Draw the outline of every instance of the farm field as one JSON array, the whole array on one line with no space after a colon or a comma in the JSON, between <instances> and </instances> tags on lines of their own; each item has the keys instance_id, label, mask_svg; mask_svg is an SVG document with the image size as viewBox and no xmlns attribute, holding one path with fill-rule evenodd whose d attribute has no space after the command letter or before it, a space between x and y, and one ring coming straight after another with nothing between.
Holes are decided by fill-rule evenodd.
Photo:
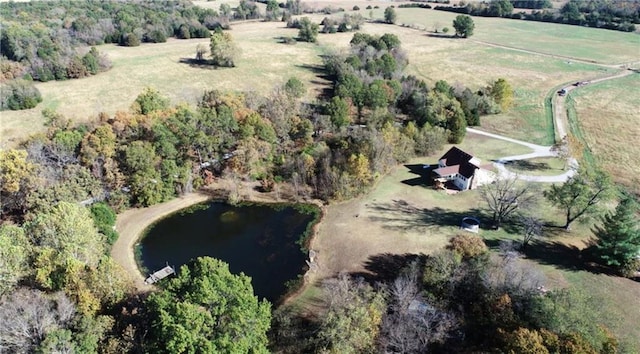
<instances>
[{"instance_id":1,"label":"farm field","mask_svg":"<svg viewBox=\"0 0 640 354\"><path fill-rule=\"evenodd\" d=\"M283 84L292 76L297 77L307 85L309 98L316 95L312 88L317 77L309 67L320 64L321 47L306 43L299 43L293 46L278 43L278 37L296 35L294 31L284 28L282 23L255 22L239 25L231 33L242 52L236 68L226 69L200 68L181 63L181 59L191 59L195 57L196 46L201 43L208 46L209 39L176 40L170 38L166 43L154 44L144 44L138 47L122 47L114 45L104 45L97 48L112 60L113 66L111 70L92 77L77 80L48 82L35 84L43 95L43 103L31 110L2 112L1 136L4 143L43 129L41 111L45 108L54 109L68 118L81 122L91 119L101 112L112 114L119 110L127 110L138 95L146 87L154 87L176 104L183 102L195 104L205 90L211 89L255 92L261 95L266 95L277 86Z\"/></svg>"},{"instance_id":2,"label":"farm field","mask_svg":"<svg viewBox=\"0 0 640 354\"><path fill-rule=\"evenodd\" d=\"M0 150L14 147L30 134L46 131L42 110L51 108L81 127L54 127L28 147L29 157L12 153L2 157L19 188L4 188L2 197L14 195L23 199L2 206L3 220L23 222L28 236L50 219L55 227L66 220L62 200L73 210L85 211L84 193L91 203L104 200L118 208L115 224L101 229L98 215L82 217L92 234L95 226L112 240L118 237L110 252L114 261L142 284L144 276L135 264L135 245L145 226L164 215L210 197L226 201L313 203L322 209L322 219L300 239L303 252L309 251L309 271L294 284L284 303L274 302L270 342L273 348L302 345L332 347L324 331L331 316L322 316L341 295L325 297L323 282L344 273L369 280L386 299L381 311L373 301L366 314L350 304L347 313L376 320L366 332L376 334L369 341L387 345L386 333L412 321L399 321L386 315L409 314L400 290L433 307L431 320L454 326L453 347L469 343L475 351L481 346L508 345L504 330L541 324L531 319L512 326L501 315L505 291L510 284L492 283L495 267L510 271L499 277L521 282L507 291L526 288L543 298L546 291L564 289L580 294L558 308L550 305L563 319L543 324L564 335L576 328L605 325L620 342L619 353L640 353L640 272L630 279L614 275L612 268L597 264L584 249L592 244L598 217L577 220L565 229L565 210L557 209L544 196L552 184L535 182L529 191L535 198L534 208L527 208L521 196L499 199L517 203L520 209L496 230L481 189L459 192L428 187L428 168L454 145L446 144L435 154L403 160L430 135L414 135L399 122L405 107L381 96L391 97L396 82L377 88L369 84L381 76L362 72L346 77L347 100L324 106L330 83L322 70L327 55L348 53L353 33L319 34L317 43L281 44L283 37L296 37L299 30L286 28L284 23L250 20L232 23L230 33L241 52L232 69L191 64L199 45L209 48L209 39L176 40L133 47L102 45L97 48L114 63L109 71L84 79L35 83L45 100L32 110L0 112ZM354 4L368 21L360 31L373 35L394 34L399 38L409 63L402 73L423 79L431 89L441 79L458 89L464 86L476 92L504 77L513 89L513 107L500 114L481 117L480 132L470 128L458 147L479 159L481 166L507 156L536 152L535 156L549 156L548 147L567 129L571 151L581 148L571 137L584 144L584 157L572 151L582 167L605 169L618 184L640 196L636 164L640 149L635 142L640 134L640 35L545 23L474 17L477 32L469 39L452 38L452 20L457 14L433 10L397 8L401 0L301 0L309 7L353 9ZM480 221L480 238L500 264L474 272L462 267L446 280L472 279L489 286L492 294L478 301L456 296L451 303L428 291L428 273L413 280L419 288L399 290L400 282L391 283L410 260L440 252L460 230L460 222L470 215ZM100 111L112 116L130 108L137 95L150 86L175 105L195 106L205 90L246 92L247 101L230 111L214 96L209 114L170 117L176 107L157 109L159 98L150 97L144 117L128 115L99 130L92 131ZM150 326L149 316L106 343L122 352L164 348L164 317ZM568 159L543 157L507 163L508 170L525 175L550 176L566 173ZM279 103L262 100L293 76L305 84L299 117L292 116L293 95ZM108 304L100 289L88 291L103 312L135 319L134 304L115 299ZM23 253L29 261L29 276L49 260L61 270L69 264L41 256L51 251L30 240ZM539 218L540 235L520 248L527 216ZM426 100L427 110L469 102L430 94ZM445 120L451 142L462 132L458 115L436 113ZM398 25L382 24L384 8L394 4L398 13ZM119 285L128 295L162 289L162 282L156 287ZM217 10L222 2L236 7L238 0L197 1L196 5ZM481 131L486 131L545 146L528 147ZM365 115L356 121L352 103L365 101ZM280 233L262 229L261 248ZM318 24L324 17L342 18L344 11L332 15L304 14ZM360 60L396 51L366 49ZM275 310L289 310L305 318L275 317ZM98 266L86 265L86 276L100 272L115 280ZM385 72L404 69L384 58ZM394 130L371 123L375 119L392 121ZM480 283L470 282L469 294L482 294ZM39 178L28 178L32 170L27 162L35 160ZM617 200L599 202L602 209L612 210ZM441 265L450 268L466 257L460 256ZM524 306L517 310L545 313L544 309ZM540 284L524 284L539 275L545 274ZM75 326L63 329L76 340ZM580 310L561 315L562 306ZM490 322L494 335L482 335ZM99 284L100 278L91 276L87 284ZM423 98L423 91L410 91L413 97ZM68 296L85 288L73 285ZM37 281L24 284L41 286L39 270ZM243 320L260 311L242 313ZM511 261L524 265L523 269L512 267ZM552 0L556 7L569 0ZM463 164L457 171L467 177ZM79 306L86 297L77 296ZM237 127L228 120L239 119Z\"/></svg>"},{"instance_id":3,"label":"farm field","mask_svg":"<svg viewBox=\"0 0 640 354\"><path fill-rule=\"evenodd\" d=\"M363 32L381 35L388 32L398 36L410 60L406 72L415 75L433 85L437 80L447 80L451 85L463 84L475 90L485 86L501 77L507 79L515 91L513 108L505 113L483 117L481 124L484 130L543 145L553 145L553 124L550 116L545 113L544 100L550 90L565 83L587 78L592 79L612 74L619 70L585 63L574 63L568 64L565 60L488 46L467 40L455 40L429 36L425 33L414 29L397 26L366 23ZM352 33L339 33L328 35L319 35L319 42L327 46L331 45L347 50Z\"/></svg>"},{"instance_id":4,"label":"farm field","mask_svg":"<svg viewBox=\"0 0 640 354\"><path fill-rule=\"evenodd\" d=\"M616 182L626 187L636 194L640 194L637 163L637 158L640 154L640 145L634 143L640 135L640 74L635 74L623 78L585 86L573 91L569 95L568 105L570 124L573 133L583 140L587 151L586 159L593 159L613 177Z\"/></svg>"},{"instance_id":5,"label":"farm field","mask_svg":"<svg viewBox=\"0 0 640 354\"><path fill-rule=\"evenodd\" d=\"M472 17L475 24L474 35L469 39L473 41L482 41L527 50L561 56L607 64L618 64L640 61L640 56L637 49L640 44L640 36L634 33L628 33L575 26L529 21L496 18ZM452 21L458 14L427 9L407 9L397 8L398 23L411 24L416 24L429 31L433 30L435 24L440 29L447 26L453 32Z\"/></svg>"}]
</instances>

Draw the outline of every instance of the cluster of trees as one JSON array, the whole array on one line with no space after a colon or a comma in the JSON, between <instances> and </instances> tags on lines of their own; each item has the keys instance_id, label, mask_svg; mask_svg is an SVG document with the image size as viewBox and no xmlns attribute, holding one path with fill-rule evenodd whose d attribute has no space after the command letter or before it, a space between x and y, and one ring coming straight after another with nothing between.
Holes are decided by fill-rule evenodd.
<instances>
[{"instance_id":1,"label":"cluster of trees","mask_svg":"<svg viewBox=\"0 0 640 354\"><path fill-rule=\"evenodd\" d=\"M540 216L537 212L540 208L540 195L544 196L549 203L558 208L565 222L561 227L568 231L575 221L601 219L601 225L596 225L593 231L594 236L588 248L584 250L585 258L609 267L624 276L633 276L640 267L640 222L637 216L638 206L632 196L623 195L615 211L604 214L604 204L615 197L614 188L608 175L602 171L591 171L581 168L577 174L561 185L554 185L542 193L531 183L518 182L516 178L500 178L493 183L481 187L480 194L492 216L493 227L498 228L506 221L518 224L522 238L519 249L524 251L529 243L542 235L544 225Z\"/></svg>"},{"instance_id":2,"label":"cluster of trees","mask_svg":"<svg viewBox=\"0 0 640 354\"><path fill-rule=\"evenodd\" d=\"M344 275L326 282L324 287L327 312L316 321L304 323L284 308L275 312L272 336L275 349L285 353L306 352L349 353L376 352L394 353L455 352L558 353L615 353L618 348L617 340L598 321L595 301L584 294L563 290L546 291L541 287L545 280L543 274L521 260L514 252L490 253L481 238L467 234L454 237L446 248L430 256L405 257L388 255L391 259L381 257L373 269L384 269L384 276L368 283L361 278ZM408 264L405 268L398 270L397 265Z\"/></svg>"},{"instance_id":3,"label":"cluster of trees","mask_svg":"<svg viewBox=\"0 0 640 354\"><path fill-rule=\"evenodd\" d=\"M636 2L620 2L604 0L572 0L563 5L559 11L551 10L551 5L549 1L493 0L489 2L471 2L463 6L436 6L435 10L440 10L472 15L473 16L502 17L577 25L631 32L635 31L635 24L640 24L640 5ZM528 13L524 12L514 12L514 8L528 8L541 10Z\"/></svg>"},{"instance_id":4,"label":"cluster of trees","mask_svg":"<svg viewBox=\"0 0 640 354\"><path fill-rule=\"evenodd\" d=\"M19 79L8 81L8 83L0 91L0 111L7 110L18 110L34 108L42 101L42 97L40 91L34 86L32 81L30 81Z\"/></svg>"},{"instance_id":5,"label":"cluster of trees","mask_svg":"<svg viewBox=\"0 0 640 354\"><path fill-rule=\"evenodd\" d=\"M418 153L424 153L433 150L425 149L421 140L423 136L434 134L445 137L449 142L458 143L464 137L466 125L479 125L479 115L492 114L509 107L513 93L507 82L502 78L485 89L474 92L462 86L453 87L444 81L440 81L431 89L422 81L412 76L403 76L402 72L408 61L405 54L400 47L400 41L395 35L385 34L379 37L360 33L356 33L351 41L351 49L349 54L342 56L338 55L326 58L326 64L329 73L334 79L335 96L328 106L328 113L333 123L339 127L346 127L353 124L365 124L379 127L387 123L400 123L402 127L410 132L407 137L414 141ZM397 122L395 113L403 113L405 118Z\"/></svg>"},{"instance_id":6,"label":"cluster of trees","mask_svg":"<svg viewBox=\"0 0 640 354\"><path fill-rule=\"evenodd\" d=\"M356 14L350 15L345 13L342 18L333 18L325 17L321 23L319 24L323 26L321 33L331 33L342 32L359 31L361 27L365 20L360 14Z\"/></svg>"},{"instance_id":7,"label":"cluster of trees","mask_svg":"<svg viewBox=\"0 0 640 354\"><path fill-rule=\"evenodd\" d=\"M20 63L32 79L42 81L71 79L95 74L111 67L108 59L94 50L83 56L77 55L77 47L84 45L96 45L106 43L117 43L128 46L138 45L142 42L165 42L167 37L174 36L180 38L209 37L209 29L219 26L218 15L215 11L198 8L187 2L138 2L128 3L112 1L95 3L91 2L74 3L62 1L49 2L9 2L0 4L0 15L3 29L0 39L0 50L9 60Z\"/></svg>"},{"instance_id":8,"label":"cluster of trees","mask_svg":"<svg viewBox=\"0 0 640 354\"><path fill-rule=\"evenodd\" d=\"M203 185L212 174L291 183L299 197L348 198L365 190L380 173L417 153L427 154L437 150L447 140L462 139L454 134L476 114L500 107L496 88L474 92L465 88L455 88L442 81L432 89L414 77L403 77L401 73L407 62L397 37L388 34L378 37L356 34L349 54L327 58L327 68L334 79L335 94L316 106L304 106L300 100L306 90L299 80L291 79L264 98L238 93L205 92L197 107L173 106L155 89L147 89L137 97L129 111L100 115L96 121L75 125L52 110L42 111L48 127L46 132L32 136L15 149L0 150L0 291L0 347L16 352L55 351L101 352L161 351L227 351L266 350L270 314L269 305L254 298L247 277L230 276L225 265L212 260L201 260L184 269L160 291L143 300L132 296L127 276L108 255L110 246L116 239L114 212L130 206L145 206L158 203ZM392 324L405 322L412 315L403 310L388 316L389 300L369 288L363 288L354 307L345 303L333 306L334 315L323 320L322 347L341 349L342 333L329 331L336 326L350 326L339 318L347 315L372 333L388 333L389 349L402 338ZM411 333L421 333L436 320L418 323ZM436 326L437 338L445 338L446 328ZM34 331L17 331L26 326Z\"/></svg>"},{"instance_id":9,"label":"cluster of trees","mask_svg":"<svg viewBox=\"0 0 640 354\"><path fill-rule=\"evenodd\" d=\"M319 30L319 26L317 23L313 22L307 17L302 17L304 18L290 20L286 23L288 28L295 28L299 29L298 36L298 40L305 42L316 43Z\"/></svg>"}]
</instances>

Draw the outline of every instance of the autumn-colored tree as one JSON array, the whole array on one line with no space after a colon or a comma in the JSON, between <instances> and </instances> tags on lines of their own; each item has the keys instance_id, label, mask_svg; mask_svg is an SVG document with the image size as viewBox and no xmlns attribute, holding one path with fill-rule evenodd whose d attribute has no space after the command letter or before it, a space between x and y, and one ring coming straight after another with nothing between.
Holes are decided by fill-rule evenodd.
<instances>
[{"instance_id":1,"label":"autumn-colored tree","mask_svg":"<svg viewBox=\"0 0 640 354\"><path fill-rule=\"evenodd\" d=\"M8 224L0 225L0 296L12 290L19 280L28 274L29 268L28 260L30 252L30 246L23 228L15 225Z\"/></svg>"},{"instance_id":2,"label":"autumn-colored tree","mask_svg":"<svg viewBox=\"0 0 640 354\"><path fill-rule=\"evenodd\" d=\"M0 212L4 213L16 209L24 211L26 200L26 196L30 187L31 182L35 168L34 164L27 160L27 151L23 150L8 149L0 151Z\"/></svg>"},{"instance_id":3,"label":"autumn-colored tree","mask_svg":"<svg viewBox=\"0 0 640 354\"><path fill-rule=\"evenodd\" d=\"M506 79L498 78L489 88L490 95L501 108L502 112L505 112L512 106L514 93L511 86Z\"/></svg>"}]
</instances>

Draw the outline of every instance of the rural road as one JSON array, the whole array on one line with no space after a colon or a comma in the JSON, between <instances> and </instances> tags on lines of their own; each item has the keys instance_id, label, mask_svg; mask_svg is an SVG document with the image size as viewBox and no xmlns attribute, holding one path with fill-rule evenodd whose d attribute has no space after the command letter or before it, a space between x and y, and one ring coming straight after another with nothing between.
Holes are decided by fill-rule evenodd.
<instances>
[{"instance_id":1,"label":"rural road","mask_svg":"<svg viewBox=\"0 0 640 354\"><path fill-rule=\"evenodd\" d=\"M567 111L565 107L566 96L555 95L552 101L554 121L554 124L556 132L556 136L561 142L567 135L568 120ZM588 80L591 84L624 77L635 73L631 70L625 70L621 72L610 76L589 80ZM579 87L568 83L563 86L567 93Z\"/></svg>"}]
</instances>

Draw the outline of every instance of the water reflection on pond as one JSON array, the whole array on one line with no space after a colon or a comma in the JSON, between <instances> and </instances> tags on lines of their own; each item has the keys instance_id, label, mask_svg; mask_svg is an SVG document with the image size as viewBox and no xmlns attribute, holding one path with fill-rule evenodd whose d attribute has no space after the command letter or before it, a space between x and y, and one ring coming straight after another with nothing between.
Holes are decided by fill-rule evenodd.
<instances>
[{"instance_id":1,"label":"water reflection on pond","mask_svg":"<svg viewBox=\"0 0 640 354\"><path fill-rule=\"evenodd\" d=\"M159 221L152 226L140 242L140 264L150 272L164 267L167 263L178 268L192 259L201 256L210 256L228 262L232 273L237 274L242 272L251 277L255 294L260 298L265 298L273 302L286 292L285 283L295 278L304 271L306 255L300 251L300 246L296 242L306 230L308 224L313 221L315 215L302 213L291 206L256 204L236 206L215 202L209 202L200 205L189 212L179 212Z\"/></svg>"}]
</instances>

